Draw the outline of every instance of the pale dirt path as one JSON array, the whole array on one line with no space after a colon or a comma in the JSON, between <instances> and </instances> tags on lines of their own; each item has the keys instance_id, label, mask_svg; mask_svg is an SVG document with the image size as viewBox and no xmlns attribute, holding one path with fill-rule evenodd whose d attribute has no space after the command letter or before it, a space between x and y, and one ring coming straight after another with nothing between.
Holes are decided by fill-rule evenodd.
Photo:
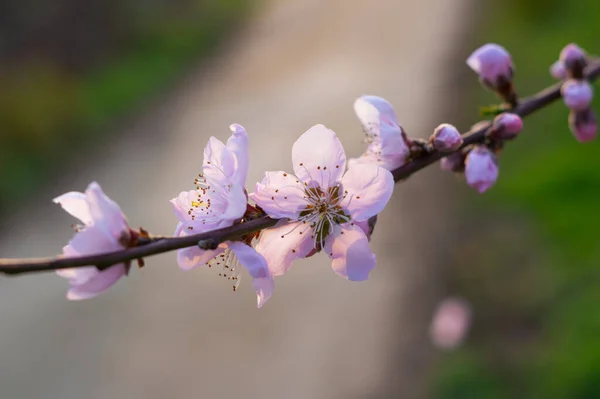
<instances>
[{"instance_id":1,"label":"pale dirt path","mask_svg":"<svg viewBox=\"0 0 600 399\"><path fill-rule=\"evenodd\" d=\"M357 285L335 276L321 255L295 265L291 272L277 281L276 294L262 310L256 310L254 296L246 278L237 294L231 293L230 285L207 270L180 273L171 254L148 259L148 267L115 286L109 294L90 301L72 304L64 300L65 281L50 275L0 281L0 398L88 399L127 398L302 398L419 397L431 351L424 345L427 314L438 289L431 276L438 269L432 249L448 230L440 217L438 174L433 170L399 187L389 208L381 215L373 242L379 265L368 282ZM201 164L201 150L210 134L225 140L230 122L244 124L251 137L251 168L249 183L259 179L264 169L290 169L291 143L312 124L323 123L339 134L349 155L361 152L361 130L351 108L354 98L364 93L378 94L391 100L408 132L430 132L439 120L430 120L431 110L452 99L448 93L445 68L461 68L452 52L464 32L461 25L471 3L467 0L426 0L418 2L329 0L272 0L222 56L185 81L175 95L135 122L116 142L99 149L103 157L83 163L77 174L53 185L55 191L35 198L11 219L12 229L0 244L2 256L30 256L56 253L71 234L68 225L73 221L49 203L50 195L83 188L92 179L97 179L108 194L120 203L132 223L160 233L171 233L176 223L167 200L188 187Z\"/></svg>"}]
</instances>

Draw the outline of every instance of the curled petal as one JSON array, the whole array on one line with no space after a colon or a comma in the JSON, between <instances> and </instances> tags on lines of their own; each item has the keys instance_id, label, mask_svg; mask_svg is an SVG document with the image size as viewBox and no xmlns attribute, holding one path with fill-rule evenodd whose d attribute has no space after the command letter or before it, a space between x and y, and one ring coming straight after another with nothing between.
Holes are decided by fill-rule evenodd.
<instances>
[{"instance_id":1,"label":"curled petal","mask_svg":"<svg viewBox=\"0 0 600 399\"><path fill-rule=\"evenodd\" d=\"M353 220L360 221L366 220L382 211L391 197L394 186L394 180L392 174L387 170L376 165L358 164L352 164L342 179L342 184L345 196L340 205L349 213Z\"/></svg>"},{"instance_id":2,"label":"curled petal","mask_svg":"<svg viewBox=\"0 0 600 399\"><path fill-rule=\"evenodd\" d=\"M86 225L92 224L92 217L87 199L85 194L78 192L69 192L53 199L53 202L61 205L62 208L67 212L78 219Z\"/></svg>"},{"instance_id":3,"label":"curled petal","mask_svg":"<svg viewBox=\"0 0 600 399\"><path fill-rule=\"evenodd\" d=\"M300 222L286 224L281 221L278 225L270 229L263 230L256 246L256 251L263 255L267 263L270 272L272 276L279 276L284 274L290 267L293 260L304 258L314 249L314 241L311 237L312 231L308 225Z\"/></svg>"},{"instance_id":4,"label":"curled petal","mask_svg":"<svg viewBox=\"0 0 600 399\"><path fill-rule=\"evenodd\" d=\"M248 271L253 280L253 286L257 295L257 307L261 308L264 304L272 295L274 288L274 283L273 278L269 272L265 258L253 248L241 242L228 242L229 247L235 254L239 261Z\"/></svg>"},{"instance_id":5,"label":"curled petal","mask_svg":"<svg viewBox=\"0 0 600 399\"><path fill-rule=\"evenodd\" d=\"M118 204L105 195L98 183L92 182L88 187L85 192L90 208L90 212L95 224L102 228L115 239L119 240L124 233L128 233L129 229L125 217Z\"/></svg>"},{"instance_id":6,"label":"curled petal","mask_svg":"<svg viewBox=\"0 0 600 399\"><path fill-rule=\"evenodd\" d=\"M236 161L233 153L219 140L211 136L204 151L203 172L206 179L212 184L216 184L224 186L230 183L234 177Z\"/></svg>"},{"instance_id":7,"label":"curled petal","mask_svg":"<svg viewBox=\"0 0 600 399\"><path fill-rule=\"evenodd\" d=\"M339 275L351 281L362 281L368 279L369 273L375 267L376 261L376 257L370 250L368 239L361 228L350 223L345 223L347 224L334 226L333 231L325 240L325 250L332 260L332 269Z\"/></svg>"},{"instance_id":8,"label":"curled petal","mask_svg":"<svg viewBox=\"0 0 600 399\"><path fill-rule=\"evenodd\" d=\"M373 128L377 128L381 122L391 124L398 125L398 121L394 110L391 104L386 100L380 97L371 95L364 95L355 100L354 107L355 112L365 130L369 131Z\"/></svg>"},{"instance_id":9,"label":"curled petal","mask_svg":"<svg viewBox=\"0 0 600 399\"><path fill-rule=\"evenodd\" d=\"M254 201L270 216L274 218L289 218L294 219L298 218L300 212L305 209L308 203L305 197L305 189L303 184L295 176L281 171L275 172L266 172L262 181L256 184L256 188L254 193L250 194L250 198Z\"/></svg>"},{"instance_id":10,"label":"curled petal","mask_svg":"<svg viewBox=\"0 0 600 399\"><path fill-rule=\"evenodd\" d=\"M292 150L292 158L295 175L303 182L317 184L323 189L326 190L340 180L344 172L346 165L346 156L342 145L334 132L322 125L315 125L303 134L294 144Z\"/></svg>"},{"instance_id":11,"label":"curled petal","mask_svg":"<svg viewBox=\"0 0 600 399\"><path fill-rule=\"evenodd\" d=\"M101 271L99 271L93 276L88 278L84 284L72 284L67 294L67 298L70 300L79 300L88 299L96 296L105 291L117 282L122 277L126 275L126 268L124 264L118 264Z\"/></svg>"},{"instance_id":12,"label":"curled petal","mask_svg":"<svg viewBox=\"0 0 600 399\"><path fill-rule=\"evenodd\" d=\"M241 185L243 187L245 183L249 165L248 146L248 137L245 129L240 124L232 124L230 127L232 134L227 142L226 147L235 157L235 172L231 182Z\"/></svg>"}]
</instances>

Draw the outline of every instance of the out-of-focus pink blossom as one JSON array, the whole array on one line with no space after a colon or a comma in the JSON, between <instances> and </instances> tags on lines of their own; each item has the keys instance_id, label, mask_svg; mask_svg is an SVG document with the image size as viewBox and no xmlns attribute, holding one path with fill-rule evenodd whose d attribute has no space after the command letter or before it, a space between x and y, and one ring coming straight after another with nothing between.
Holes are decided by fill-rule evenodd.
<instances>
[{"instance_id":1,"label":"out-of-focus pink blossom","mask_svg":"<svg viewBox=\"0 0 600 399\"><path fill-rule=\"evenodd\" d=\"M560 54L559 59L563 64L567 70L568 70L585 66L585 59L586 55L583 49L581 49L578 45L574 43L570 43L561 50Z\"/></svg>"},{"instance_id":2,"label":"out-of-focus pink blossom","mask_svg":"<svg viewBox=\"0 0 600 399\"><path fill-rule=\"evenodd\" d=\"M463 140L461 135L457 128L450 124L445 123L438 126L430 138L430 141L435 149L442 152L452 152L458 149L462 144Z\"/></svg>"},{"instance_id":3,"label":"out-of-focus pink blossom","mask_svg":"<svg viewBox=\"0 0 600 399\"><path fill-rule=\"evenodd\" d=\"M576 111L583 111L589 107L591 103L593 95L593 91L591 86L586 80L570 79L562 84L561 91L565 105L570 109Z\"/></svg>"},{"instance_id":4,"label":"out-of-focus pink blossom","mask_svg":"<svg viewBox=\"0 0 600 399\"><path fill-rule=\"evenodd\" d=\"M204 151L203 172L195 182L196 190L184 191L170 201L179 221L175 233L178 236L200 233L230 226L242 218L247 208L247 198L244 187L248 168L248 139L246 131L241 125L231 125L232 134L226 145L218 139L211 137ZM251 247L249 243L226 241L213 250L203 250L196 246L179 250L177 260L181 269L188 270L203 265L220 269L223 276L233 282L233 291L238 288L240 276L239 265L245 266L252 278L259 309L270 298L274 289L274 281L268 270L265 259Z\"/></svg>"},{"instance_id":5,"label":"out-of-focus pink blossom","mask_svg":"<svg viewBox=\"0 0 600 399\"><path fill-rule=\"evenodd\" d=\"M504 139L513 139L522 131L523 127L523 122L520 116L516 114L512 113L503 113L496 116L493 122L493 133L496 137Z\"/></svg>"},{"instance_id":6,"label":"out-of-focus pink blossom","mask_svg":"<svg viewBox=\"0 0 600 399\"><path fill-rule=\"evenodd\" d=\"M550 72L551 76L557 79L561 80L566 78L567 76L567 71L563 62L559 60L557 60L550 68Z\"/></svg>"},{"instance_id":7,"label":"out-of-focus pink blossom","mask_svg":"<svg viewBox=\"0 0 600 399\"><path fill-rule=\"evenodd\" d=\"M119 206L105 195L98 183L92 182L87 188L85 193L77 192L70 192L57 197L53 201L61 205L64 210L81 221L82 226L77 226L77 233L63 249L64 256L73 257L117 251L126 248L132 240L132 234L126 220ZM99 271L95 266L58 270L56 274L69 280L70 287L66 297L71 300L80 300L94 297L105 291L127 274L129 266L121 263Z\"/></svg>"},{"instance_id":8,"label":"out-of-focus pink blossom","mask_svg":"<svg viewBox=\"0 0 600 399\"><path fill-rule=\"evenodd\" d=\"M468 58L466 62L469 67L478 74L482 82L492 89L497 89L502 85L511 82L514 68L512 63L511 56L505 48L497 44L490 43L484 45L473 52Z\"/></svg>"},{"instance_id":9,"label":"out-of-focus pink blossom","mask_svg":"<svg viewBox=\"0 0 600 399\"><path fill-rule=\"evenodd\" d=\"M442 301L435 310L429 331L431 340L436 347L445 350L451 350L457 348L464 340L470 327L472 314L471 307L467 301L461 298L453 297L449 297Z\"/></svg>"},{"instance_id":10,"label":"out-of-focus pink blossom","mask_svg":"<svg viewBox=\"0 0 600 399\"><path fill-rule=\"evenodd\" d=\"M477 145L468 153L465 162L465 176L468 184L482 194L494 185L499 175L499 169L495 155L486 147L481 145Z\"/></svg>"},{"instance_id":11,"label":"out-of-focus pink blossom","mask_svg":"<svg viewBox=\"0 0 600 399\"><path fill-rule=\"evenodd\" d=\"M410 154L409 147L405 139L404 132L399 124L395 113L391 104L383 98L370 95L360 96L355 102L354 107L355 111L362 125L366 135L367 148L365 152L361 157L350 159L347 164L351 165L354 163L373 163L390 170L397 168L405 164Z\"/></svg>"},{"instance_id":12,"label":"out-of-focus pink blossom","mask_svg":"<svg viewBox=\"0 0 600 399\"><path fill-rule=\"evenodd\" d=\"M274 228L263 231L255 248L266 258L272 276L282 275L290 268L292 261L308 256L315 248L324 250L332 260L332 268L338 275L353 281L366 280L374 267L376 259L369 247L368 237L359 222L365 222L382 211L392 195L394 180L389 171L375 164L352 163L346 172L346 157L343 147L334 132L321 125L316 125L303 134L295 143L292 149L292 159L295 176L282 171L268 172L250 196L270 217L288 219Z\"/></svg>"},{"instance_id":13,"label":"out-of-focus pink blossom","mask_svg":"<svg viewBox=\"0 0 600 399\"><path fill-rule=\"evenodd\" d=\"M569 118L569 126L575 138L581 143L588 142L595 140L597 136L597 119L594 111L590 108L583 111L571 111Z\"/></svg>"}]
</instances>

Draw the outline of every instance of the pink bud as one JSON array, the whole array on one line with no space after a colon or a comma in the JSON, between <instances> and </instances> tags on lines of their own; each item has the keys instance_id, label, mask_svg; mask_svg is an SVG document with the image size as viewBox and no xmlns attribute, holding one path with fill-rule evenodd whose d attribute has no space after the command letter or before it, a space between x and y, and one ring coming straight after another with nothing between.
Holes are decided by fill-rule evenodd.
<instances>
[{"instance_id":1,"label":"pink bud","mask_svg":"<svg viewBox=\"0 0 600 399\"><path fill-rule=\"evenodd\" d=\"M461 298L450 297L444 300L440 303L435 311L429 330L430 337L434 345L441 349L448 350L454 349L462 343L468 332L471 322L471 307L467 301Z\"/></svg>"},{"instance_id":2,"label":"pink bud","mask_svg":"<svg viewBox=\"0 0 600 399\"><path fill-rule=\"evenodd\" d=\"M465 175L467 183L481 194L493 186L497 179L498 178L499 170L495 155L486 147L482 145L477 145L467 155L465 162Z\"/></svg>"},{"instance_id":3,"label":"pink bud","mask_svg":"<svg viewBox=\"0 0 600 399\"><path fill-rule=\"evenodd\" d=\"M493 126L492 131L495 136L502 139L513 139L521 132L523 128L523 124L522 120L519 115L512 113L503 113L497 116L496 116L493 122Z\"/></svg>"},{"instance_id":4,"label":"pink bud","mask_svg":"<svg viewBox=\"0 0 600 399\"><path fill-rule=\"evenodd\" d=\"M581 65L585 65L585 52L577 45L573 43L570 43L562 49L561 54L560 52L559 60L562 61L566 69L571 69L575 67L579 64Z\"/></svg>"},{"instance_id":5,"label":"pink bud","mask_svg":"<svg viewBox=\"0 0 600 399\"><path fill-rule=\"evenodd\" d=\"M452 125L448 124L440 124L434 131L434 132L430 138L430 141L433 145L436 150L443 152L452 152L460 148L462 144L463 140L461 135L459 131Z\"/></svg>"},{"instance_id":6,"label":"pink bud","mask_svg":"<svg viewBox=\"0 0 600 399\"><path fill-rule=\"evenodd\" d=\"M440 160L440 166L443 171L460 172L464 170L464 160L465 162L464 155L460 152L455 152L445 157Z\"/></svg>"},{"instance_id":7,"label":"pink bud","mask_svg":"<svg viewBox=\"0 0 600 399\"><path fill-rule=\"evenodd\" d=\"M589 107L593 96L592 86L587 81L583 80L569 79L561 86L561 93L566 106L572 110L577 111L583 111Z\"/></svg>"},{"instance_id":8,"label":"pink bud","mask_svg":"<svg viewBox=\"0 0 600 399\"><path fill-rule=\"evenodd\" d=\"M581 143L593 141L597 136L597 121L595 113L589 108L585 110L577 112L572 110L569 116L569 126L576 139Z\"/></svg>"},{"instance_id":9,"label":"pink bud","mask_svg":"<svg viewBox=\"0 0 600 399\"><path fill-rule=\"evenodd\" d=\"M484 83L494 89L504 84L512 81L513 71L513 66L510 54L502 46L495 44L486 44L473 52L468 58L466 62L471 69L476 72Z\"/></svg>"},{"instance_id":10,"label":"pink bud","mask_svg":"<svg viewBox=\"0 0 600 399\"><path fill-rule=\"evenodd\" d=\"M564 64L562 61L558 60L550 67L550 72L551 76L557 79L561 80L566 78L567 76L567 72Z\"/></svg>"}]
</instances>

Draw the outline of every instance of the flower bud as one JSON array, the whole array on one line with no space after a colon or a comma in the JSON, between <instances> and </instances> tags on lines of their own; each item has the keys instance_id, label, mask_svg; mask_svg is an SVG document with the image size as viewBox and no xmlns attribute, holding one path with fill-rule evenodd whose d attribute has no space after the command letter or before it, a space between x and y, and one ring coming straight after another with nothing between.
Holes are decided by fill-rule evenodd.
<instances>
[{"instance_id":1,"label":"flower bud","mask_svg":"<svg viewBox=\"0 0 600 399\"><path fill-rule=\"evenodd\" d=\"M510 54L502 46L495 44L486 44L473 52L468 58L466 62L471 69L477 73L484 84L492 89L497 90L512 81L513 71L513 66Z\"/></svg>"},{"instance_id":2,"label":"flower bud","mask_svg":"<svg viewBox=\"0 0 600 399\"><path fill-rule=\"evenodd\" d=\"M571 111L569 118L569 126L573 134L578 141L582 143L592 141L597 137L597 120L594 111L589 108L583 111Z\"/></svg>"},{"instance_id":3,"label":"flower bud","mask_svg":"<svg viewBox=\"0 0 600 399\"><path fill-rule=\"evenodd\" d=\"M435 311L432 321L430 325L429 334L433 344L441 349L448 350L454 349L462 343L468 332L471 322L471 318L472 312L470 304L464 299L451 297L444 300L440 303Z\"/></svg>"},{"instance_id":4,"label":"flower bud","mask_svg":"<svg viewBox=\"0 0 600 399\"><path fill-rule=\"evenodd\" d=\"M570 109L576 111L583 111L589 108L593 95L592 87L587 81L583 80L569 79L561 86L561 93L566 106Z\"/></svg>"},{"instance_id":5,"label":"flower bud","mask_svg":"<svg viewBox=\"0 0 600 399\"><path fill-rule=\"evenodd\" d=\"M496 116L493 122L491 133L494 136L501 139L512 139L516 137L522 130L523 124L522 120L519 115L512 113L503 113L497 116Z\"/></svg>"},{"instance_id":6,"label":"flower bud","mask_svg":"<svg viewBox=\"0 0 600 399\"><path fill-rule=\"evenodd\" d=\"M462 144L463 140L461 135L459 131L452 125L448 124L440 124L434 131L434 132L430 138L430 142L436 150L443 152L452 152L460 148Z\"/></svg>"},{"instance_id":7,"label":"flower bud","mask_svg":"<svg viewBox=\"0 0 600 399\"><path fill-rule=\"evenodd\" d=\"M573 43L571 43L563 48L560 54L559 59L564 65L567 71L572 77L579 78L583 77L583 70L586 65L586 56L584 51L580 47Z\"/></svg>"},{"instance_id":8,"label":"flower bud","mask_svg":"<svg viewBox=\"0 0 600 399\"><path fill-rule=\"evenodd\" d=\"M564 64L562 61L558 60L550 67L550 72L551 76L557 79L561 80L566 78L567 76L567 72Z\"/></svg>"},{"instance_id":9,"label":"flower bud","mask_svg":"<svg viewBox=\"0 0 600 399\"><path fill-rule=\"evenodd\" d=\"M499 170L495 155L486 147L482 145L477 145L467 155L465 161L465 175L467 183L481 194L493 186L497 179L498 178Z\"/></svg>"},{"instance_id":10,"label":"flower bud","mask_svg":"<svg viewBox=\"0 0 600 399\"><path fill-rule=\"evenodd\" d=\"M440 160L440 166L443 171L460 172L464 171L464 164L465 158L462 152L455 152L445 157Z\"/></svg>"}]
</instances>

